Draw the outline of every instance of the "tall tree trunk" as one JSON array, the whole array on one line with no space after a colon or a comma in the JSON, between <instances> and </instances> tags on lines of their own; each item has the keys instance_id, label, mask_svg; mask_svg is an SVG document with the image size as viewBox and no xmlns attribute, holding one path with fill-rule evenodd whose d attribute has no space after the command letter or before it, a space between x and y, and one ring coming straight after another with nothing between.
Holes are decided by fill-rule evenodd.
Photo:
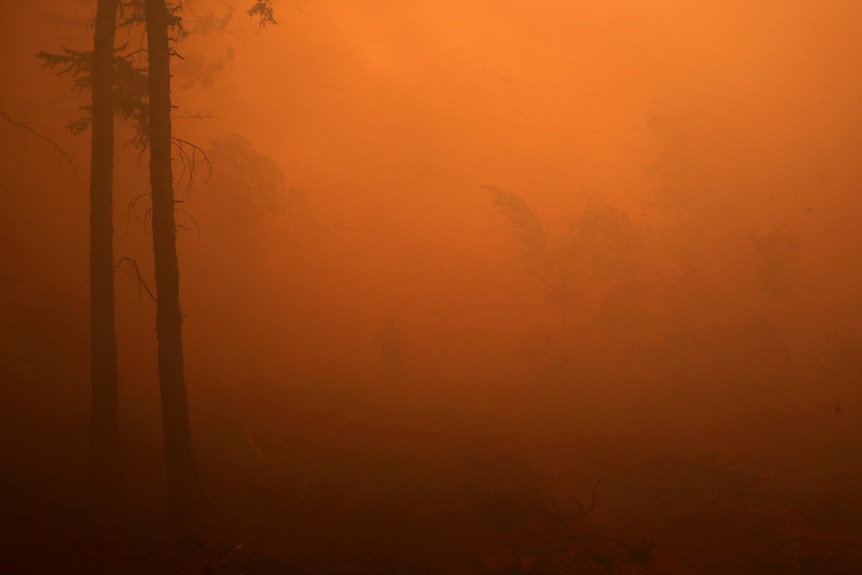
<instances>
[{"instance_id":1,"label":"tall tree trunk","mask_svg":"<svg viewBox=\"0 0 862 575\"><path fill-rule=\"evenodd\" d=\"M121 497L124 491L119 432L118 386L114 306L115 301L113 257L113 205L112 200L114 137L113 92L113 63L118 0L98 0L95 24L92 79L92 127L90 193L90 351L91 411L88 467L84 490L86 498L102 502L111 502Z\"/></svg>"},{"instance_id":2,"label":"tall tree trunk","mask_svg":"<svg viewBox=\"0 0 862 575\"><path fill-rule=\"evenodd\" d=\"M147 0L145 5L149 58L149 97L150 169L152 204L152 220L157 306L158 369L163 423L169 514L173 521L184 521L195 518L208 511L208 504L199 480L192 448L183 360L179 290L179 278L174 211L174 195L171 169L170 70L169 62L168 15L165 0Z\"/></svg>"}]
</instances>

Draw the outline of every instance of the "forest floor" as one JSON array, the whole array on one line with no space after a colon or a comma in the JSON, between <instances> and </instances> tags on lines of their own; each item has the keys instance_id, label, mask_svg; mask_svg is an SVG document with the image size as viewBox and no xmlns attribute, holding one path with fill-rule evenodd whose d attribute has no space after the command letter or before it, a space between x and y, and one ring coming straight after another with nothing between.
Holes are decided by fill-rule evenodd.
<instances>
[{"instance_id":1,"label":"forest floor","mask_svg":"<svg viewBox=\"0 0 862 575\"><path fill-rule=\"evenodd\" d=\"M797 488L795 476L781 469L754 471L717 452L694 456L675 454L641 456L623 449L611 463L595 464L611 448L575 442L564 465L556 455L542 459L502 427L478 424L479 416L422 400L395 408L370 398L309 397L301 394L281 399L294 407L288 412L235 402L233 415L198 418L200 468L213 506L213 518L193 525L168 527L162 516L157 440L130 433L126 448L140 453L149 444L152 454L127 462L130 491L150 490L151 496L133 500L123 511L97 513L77 506L69 488L50 490L43 486L70 482L61 476L18 467L16 473L5 473L0 506L0 571L5 573L386 574L503 574L828 575L862 574L862 533L857 489L824 479L816 497ZM45 430L42 449L58 444L62 430ZM252 425L241 425L243 409L255 414ZM45 463L62 468L63 458L44 458ZM535 415L553 429L553 415Z\"/></svg>"}]
</instances>

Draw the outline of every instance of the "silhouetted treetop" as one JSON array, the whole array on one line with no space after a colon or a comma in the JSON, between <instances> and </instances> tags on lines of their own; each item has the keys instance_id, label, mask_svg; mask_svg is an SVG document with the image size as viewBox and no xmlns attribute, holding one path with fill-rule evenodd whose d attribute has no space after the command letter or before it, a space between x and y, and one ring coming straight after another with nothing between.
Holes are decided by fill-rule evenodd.
<instances>
[{"instance_id":1,"label":"silhouetted treetop","mask_svg":"<svg viewBox=\"0 0 862 575\"><path fill-rule=\"evenodd\" d=\"M544 267L549 254L549 242L548 231L535 214L521 197L511 192L505 191L491 185L483 186L490 199L494 210L507 219L509 227L521 251L521 257L524 263L528 265L532 273L538 273L540 267Z\"/></svg>"},{"instance_id":2,"label":"silhouetted treetop","mask_svg":"<svg viewBox=\"0 0 862 575\"><path fill-rule=\"evenodd\" d=\"M256 0L255 4L247 10L247 13L251 18L258 17L259 28L262 28L269 24L273 25L277 25L277 22L274 16L274 9L273 4L274 0Z\"/></svg>"}]
</instances>

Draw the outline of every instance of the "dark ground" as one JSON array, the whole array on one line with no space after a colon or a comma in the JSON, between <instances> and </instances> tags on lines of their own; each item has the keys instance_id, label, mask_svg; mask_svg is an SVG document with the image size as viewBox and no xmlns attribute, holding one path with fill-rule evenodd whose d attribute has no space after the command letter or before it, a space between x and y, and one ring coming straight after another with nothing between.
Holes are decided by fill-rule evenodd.
<instances>
[{"instance_id":1,"label":"dark ground","mask_svg":"<svg viewBox=\"0 0 862 575\"><path fill-rule=\"evenodd\" d=\"M78 500L87 422L74 405L48 423L19 412L5 417L1 552L4 573L247 573L668 574L672 575L767 574L829 575L862 574L862 543L858 485L805 467L753 470L718 452L640 454L637 449L573 432L539 408L521 410L516 421L502 409L466 410L444 399L405 397L396 402L346 389L291 388L232 394L230 410L218 409L220 398L201 399L195 428L202 471L214 509L213 517L196 525L169 527L164 521L162 474L159 458L158 416L140 412L125 429L127 460L129 501L122 510L87 511ZM544 429L569 446L567 457L539 453L517 430Z\"/></svg>"}]
</instances>

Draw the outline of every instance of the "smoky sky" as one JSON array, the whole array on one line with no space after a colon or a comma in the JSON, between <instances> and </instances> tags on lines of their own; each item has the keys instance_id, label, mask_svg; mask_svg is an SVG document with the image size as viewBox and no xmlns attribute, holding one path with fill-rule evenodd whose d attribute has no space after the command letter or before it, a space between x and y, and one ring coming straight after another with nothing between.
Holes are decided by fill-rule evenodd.
<instances>
[{"instance_id":1,"label":"smoky sky","mask_svg":"<svg viewBox=\"0 0 862 575\"><path fill-rule=\"evenodd\" d=\"M297 190L317 225L297 243L278 241L284 222L255 223L269 231L241 253L215 247L222 231L237 225L239 237L253 236L212 202L222 166L213 163L210 184L201 176L183 206L202 226L180 235L181 259L188 259L183 289L192 357L211 328L244 325L250 353L280 355L289 340L329 367L338 355L346 365L363 364L374 329L393 316L413 337L425 367L479 357L490 362L501 349L516 349L523 331L555 328L555 316L519 265L511 235L489 205L482 186L493 185L520 195L551 231L558 231L596 198L625 210L651 252L646 272L660 292L683 276L680 260L700 261L702 275L724 278L717 295L703 295L704 316L760 306L741 285L751 276L759 239L781 231L796 241L792 291L773 314L795 350L816 350L826 336L858 334L861 247L858 230L862 112L862 40L856 30L862 11L857 2L625 1L598 2L304 1L277 4L279 25L258 29L238 2L184 2L187 36L177 48L183 57L174 61L175 134L208 150L211 143L234 133L281 168L285 190ZM40 49L88 48L94 2L68 1L8 5L2 16L0 108L9 116L33 123L70 151L82 184L77 185L63 157L46 145L4 125L3 194L15 199L2 217L11 243L2 256L45 281L85 294L87 136L73 137L62 130L87 100L32 57ZM127 206L146 189L146 162L129 143L118 148L117 252L137 257L148 274L146 226ZM240 293L261 293L223 324L211 319ZM135 289L124 283L119 299L148 318ZM228 279L234 270L256 279L241 285ZM671 314L667 301L652 304L654 313ZM38 264L21 256L22 250L41 256ZM133 35L128 50L144 41Z\"/></svg>"}]
</instances>

